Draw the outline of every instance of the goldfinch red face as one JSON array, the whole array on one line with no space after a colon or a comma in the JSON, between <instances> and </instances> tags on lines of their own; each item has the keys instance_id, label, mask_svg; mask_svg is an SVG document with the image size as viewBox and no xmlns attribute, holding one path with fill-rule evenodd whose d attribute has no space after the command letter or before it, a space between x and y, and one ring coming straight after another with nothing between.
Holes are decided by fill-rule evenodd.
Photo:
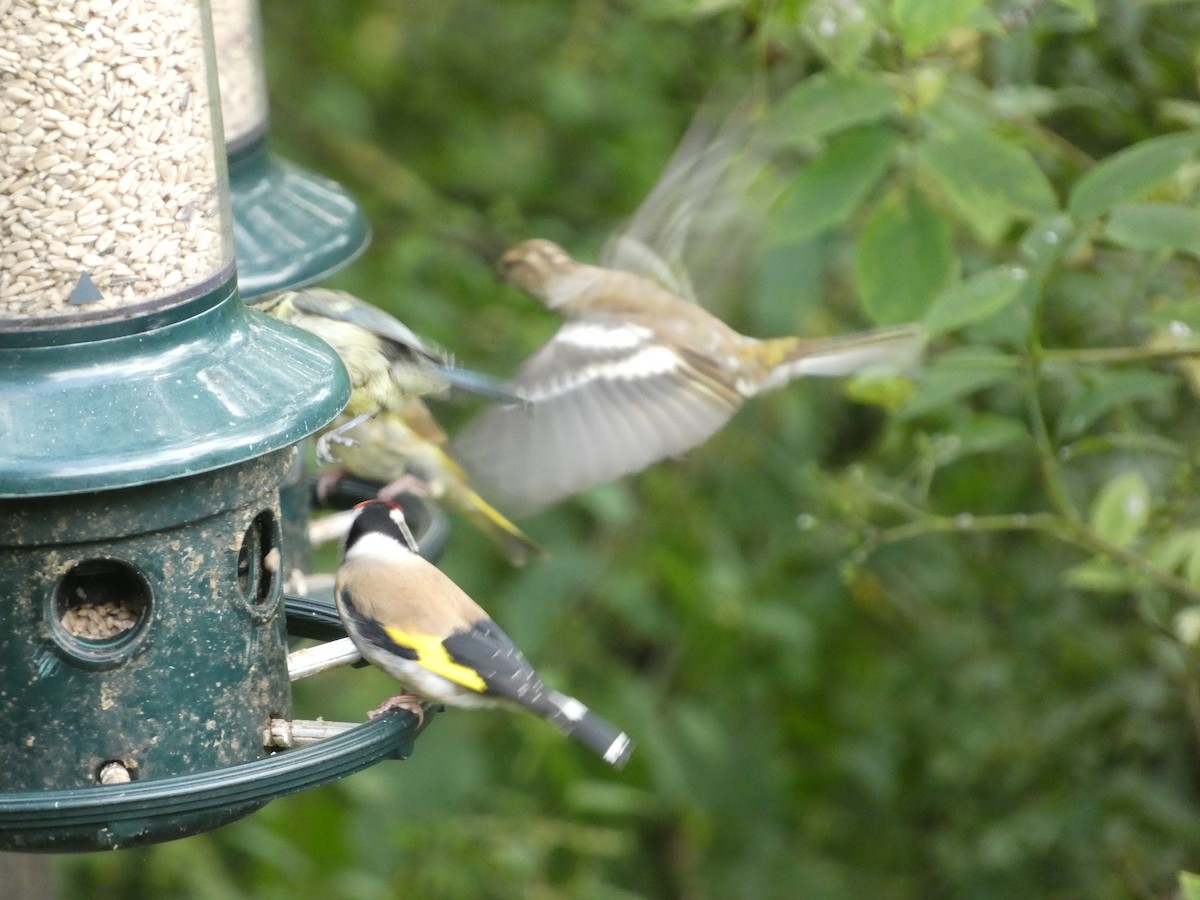
<instances>
[{"instance_id":1,"label":"goldfinch red face","mask_svg":"<svg viewBox=\"0 0 1200 900\"><path fill-rule=\"evenodd\" d=\"M385 501L371 500L357 505L358 514L350 528L344 547L343 558L350 559L367 557L394 558L418 550L418 546L408 525L401 507Z\"/></svg>"}]
</instances>

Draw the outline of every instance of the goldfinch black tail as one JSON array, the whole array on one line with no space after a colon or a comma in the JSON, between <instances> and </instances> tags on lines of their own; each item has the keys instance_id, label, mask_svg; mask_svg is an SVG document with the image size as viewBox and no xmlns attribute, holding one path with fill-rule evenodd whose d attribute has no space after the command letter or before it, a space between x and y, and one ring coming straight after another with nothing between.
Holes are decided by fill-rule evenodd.
<instances>
[{"instance_id":1,"label":"goldfinch black tail","mask_svg":"<svg viewBox=\"0 0 1200 900\"><path fill-rule=\"evenodd\" d=\"M579 701L556 691L548 691L540 697L535 711L553 725L563 734L575 740L594 752L615 768L621 769L633 753L633 744L628 735L588 708Z\"/></svg>"}]
</instances>

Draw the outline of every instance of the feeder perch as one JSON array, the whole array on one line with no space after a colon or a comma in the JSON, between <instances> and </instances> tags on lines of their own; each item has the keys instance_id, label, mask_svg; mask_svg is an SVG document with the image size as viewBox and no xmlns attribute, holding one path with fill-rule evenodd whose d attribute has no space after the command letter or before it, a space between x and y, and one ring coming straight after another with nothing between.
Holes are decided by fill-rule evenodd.
<instances>
[{"instance_id":1,"label":"feeder perch","mask_svg":"<svg viewBox=\"0 0 1200 900\"><path fill-rule=\"evenodd\" d=\"M349 382L337 357L318 340L244 307L236 289L230 206L206 2L144 0L138 5L27 0L0 8L0 435L0 850L69 851L122 847L186 836L236 819L280 795L327 781L412 748L412 716L390 714L314 746L273 755L263 740L272 720L292 720L282 575L281 483L296 467L297 443L332 420L348 400Z\"/></svg>"},{"instance_id":2,"label":"feeder perch","mask_svg":"<svg viewBox=\"0 0 1200 900\"><path fill-rule=\"evenodd\" d=\"M362 211L351 195L335 182L280 159L268 151L269 111L263 61L258 0L211 0L232 202L239 288L244 299L317 281L356 257L369 241L370 231Z\"/></svg>"}]
</instances>

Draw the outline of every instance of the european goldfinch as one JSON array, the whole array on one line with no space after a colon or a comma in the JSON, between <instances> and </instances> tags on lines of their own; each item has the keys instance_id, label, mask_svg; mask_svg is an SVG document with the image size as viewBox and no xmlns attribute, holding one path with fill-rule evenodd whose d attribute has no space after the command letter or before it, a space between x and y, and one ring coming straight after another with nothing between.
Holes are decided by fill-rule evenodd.
<instances>
[{"instance_id":1,"label":"european goldfinch","mask_svg":"<svg viewBox=\"0 0 1200 900\"><path fill-rule=\"evenodd\" d=\"M375 499L362 504L347 537L335 584L336 603L345 629L364 657L397 679L411 693L384 704L419 710L420 699L463 708L502 707L527 710L541 717L619 769L633 752L629 737L575 699L549 689L502 629L452 579L418 555L399 506Z\"/></svg>"}]
</instances>

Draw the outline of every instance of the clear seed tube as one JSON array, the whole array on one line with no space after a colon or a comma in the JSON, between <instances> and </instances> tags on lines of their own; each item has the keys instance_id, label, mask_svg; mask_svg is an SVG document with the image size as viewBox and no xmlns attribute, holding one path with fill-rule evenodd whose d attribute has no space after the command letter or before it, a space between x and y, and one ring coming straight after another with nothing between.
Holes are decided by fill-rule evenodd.
<instances>
[{"instance_id":1,"label":"clear seed tube","mask_svg":"<svg viewBox=\"0 0 1200 900\"><path fill-rule=\"evenodd\" d=\"M220 131L207 0L15 0L0 5L0 328L108 320L169 306L209 289L231 273L233 257L223 145Z\"/></svg>"},{"instance_id":2,"label":"clear seed tube","mask_svg":"<svg viewBox=\"0 0 1200 900\"><path fill-rule=\"evenodd\" d=\"M211 0L224 131L227 148L234 152L262 137L267 131L269 113L267 89L263 63L261 25L257 0Z\"/></svg>"}]
</instances>

